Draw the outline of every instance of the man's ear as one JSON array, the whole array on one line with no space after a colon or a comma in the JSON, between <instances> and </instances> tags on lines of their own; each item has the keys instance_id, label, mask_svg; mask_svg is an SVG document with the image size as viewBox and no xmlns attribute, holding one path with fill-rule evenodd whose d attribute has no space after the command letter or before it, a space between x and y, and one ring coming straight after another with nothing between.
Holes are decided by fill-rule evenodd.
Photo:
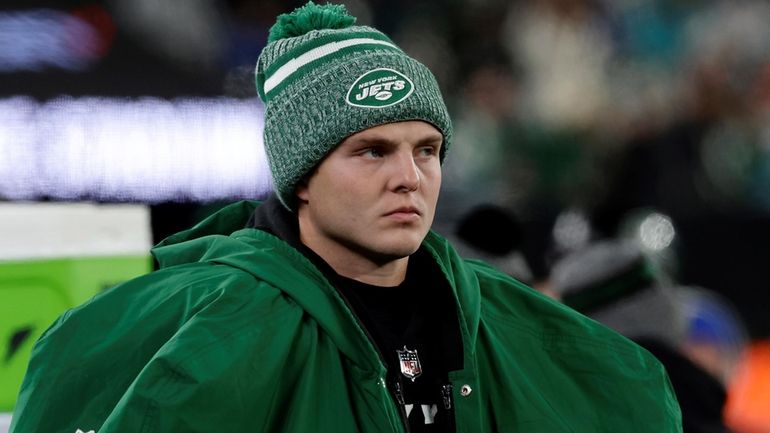
<instances>
[{"instance_id":1,"label":"man's ear","mask_svg":"<svg viewBox=\"0 0 770 433\"><path fill-rule=\"evenodd\" d=\"M295 190L295 194L297 197L299 202L307 203L309 201L308 180L308 176L304 176L304 177L300 179L296 186Z\"/></svg>"},{"instance_id":2,"label":"man's ear","mask_svg":"<svg viewBox=\"0 0 770 433\"><path fill-rule=\"evenodd\" d=\"M295 190L295 195L300 203L305 203L309 202L309 191L308 191L310 179L313 177L318 170L318 164L302 176L299 180L296 185Z\"/></svg>"}]
</instances>

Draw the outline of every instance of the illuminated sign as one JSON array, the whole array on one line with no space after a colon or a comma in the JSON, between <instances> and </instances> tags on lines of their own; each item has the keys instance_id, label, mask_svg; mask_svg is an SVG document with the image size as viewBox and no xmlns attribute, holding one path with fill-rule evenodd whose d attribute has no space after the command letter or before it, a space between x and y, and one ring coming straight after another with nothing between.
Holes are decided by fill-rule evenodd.
<instances>
[{"instance_id":1,"label":"illuminated sign","mask_svg":"<svg viewBox=\"0 0 770 433\"><path fill-rule=\"evenodd\" d=\"M262 143L263 107L257 99L240 100L227 98L162 100L157 98L124 99L110 98L60 98L42 103L26 97L0 98L0 189L0 198L8 200L37 200L43 198L62 200L140 201L149 203L164 201L202 201L222 199L260 197L270 190L271 181Z\"/></svg>"}]
</instances>

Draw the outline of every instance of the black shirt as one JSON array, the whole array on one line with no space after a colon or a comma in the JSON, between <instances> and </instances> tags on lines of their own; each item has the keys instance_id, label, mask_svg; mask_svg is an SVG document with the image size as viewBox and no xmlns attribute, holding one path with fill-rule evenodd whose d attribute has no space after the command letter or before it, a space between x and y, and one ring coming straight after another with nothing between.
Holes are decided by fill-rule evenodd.
<instances>
[{"instance_id":1,"label":"black shirt","mask_svg":"<svg viewBox=\"0 0 770 433\"><path fill-rule=\"evenodd\" d=\"M373 339L388 369L388 382L408 421L412 432L449 432L453 415L450 399L445 402L445 393L450 392L448 374L452 366L447 364L443 355L444 335L441 314L446 311L442 301L446 294L440 291L441 285L436 283L444 278L428 278L431 273L425 267L428 260L427 253L419 252L410 257L410 263L405 280L400 285L393 287L374 286L340 276L336 278L338 288Z\"/></svg>"},{"instance_id":2,"label":"black shirt","mask_svg":"<svg viewBox=\"0 0 770 433\"><path fill-rule=\"evenodd\" d=\"M267 231L281 238L300 251L316 265L339 291L374 342L387 369L389 389L400 406L411 433L454 432L454 416L451 387L448 380L448 372L462 368L462 346L456 308L452 293L445 277L429 253L421 249L411 256L405 280L399 286L387 287L370 285L338 275L321 257L300 242L297 217L282 206L275 196L271 196L264 204L258 207L248 225Z\"/></svg>"}]
</instances>

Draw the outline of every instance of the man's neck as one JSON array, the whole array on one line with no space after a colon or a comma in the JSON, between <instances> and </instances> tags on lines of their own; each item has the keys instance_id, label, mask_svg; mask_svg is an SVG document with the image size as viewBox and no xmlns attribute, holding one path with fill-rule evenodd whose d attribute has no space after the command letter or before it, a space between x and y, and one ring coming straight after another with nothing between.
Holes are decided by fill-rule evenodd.
<instances>
[{"instance_id":1,"label":"man's neck","mask_svg":"<svg viewBox=\"0 0 770 433\"><path fill-rule=\"evenodd\" d=\"M367 284L385 287L392 287L398 285L405 280L409 257L393 258L372 258L347 248L340 244L332 242L324 242L306 235L300 230L300 239L302 243L320 257L338 274L344 277L356 280Z\"/></svg>"},{"instance_id":2,"label":"man's neck","mask_svg":"<svg viewBox=\"0 0 770 433\"><path fill-rule=\"evenodd\" d=\"M371 285L383 287L395 287L402 283L406 277L406 273L409 257L405 257L382 265L377 265L373 263L361 263L357 264L349 262L334 263L324 258L339 275Z\"/></svg>"}]
</instances>

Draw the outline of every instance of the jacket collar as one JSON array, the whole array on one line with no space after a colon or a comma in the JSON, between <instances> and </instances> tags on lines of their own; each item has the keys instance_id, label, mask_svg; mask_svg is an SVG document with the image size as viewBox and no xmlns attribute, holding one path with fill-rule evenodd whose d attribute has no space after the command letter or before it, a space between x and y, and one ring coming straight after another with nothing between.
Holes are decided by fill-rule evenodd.
<instances>
[{"instance_id":1,"label":"jacket collar","mask_svg":"<svg viewBox=\"0 0 770 433\"><path fill-rule=\"evenodd\" d=\"M240 201L227 206L192 228L171 236L153 248L152 253L161 268L195 262L208 262L225 264L240 269L273 286L279 288L308 312L326 331L345 354L360 365L379 372L384 367L377 361L376 350L362 328L329 280L328 273L320 270L321 266L293 245L300 245L296 216L284 208L276 198L270 197L263 204L256 201ZM431 231L421 246L433 257L447 280L457 301L459 323L464 343L465 370L471 366L480 319L480 291L477 277L444 238ZM320 287L322 292L307 289Z\"/></svg>"},{"instance_id":2,"label":"jacket collar","mask_svg":"<svg viewBox=\"0 0 770 433\"><path fill-rule=\"evenodd\" d=\"M285 208L275 194L271 194L264 202L255 209L245 226L268 232L287 242L292 246L299 249L302 245L299 235L299 225L297 215Z\"/></svg>"}]
</instances>

